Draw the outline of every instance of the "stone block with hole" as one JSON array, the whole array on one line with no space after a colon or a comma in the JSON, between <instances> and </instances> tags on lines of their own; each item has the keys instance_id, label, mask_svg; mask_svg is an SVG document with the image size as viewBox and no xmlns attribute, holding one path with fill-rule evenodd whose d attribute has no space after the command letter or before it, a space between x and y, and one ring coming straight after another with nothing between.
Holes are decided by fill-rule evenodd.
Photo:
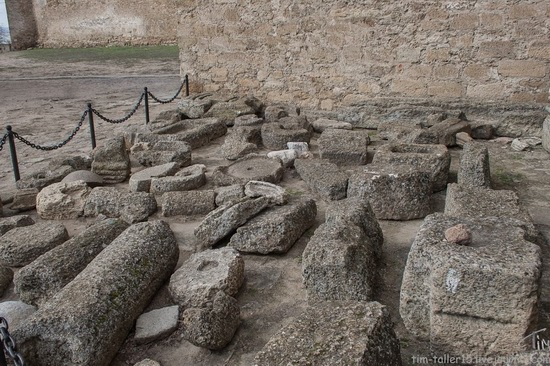
<instances>
[{"instance_id":1,"label":"stone block with hole","mask_svg":"<svg viewBox=\"0 0 550 366\"><path fill-rule=\"evenodd\" d=\"M451 160L450 154L448 150L444 145L422 144L407 144L391 143L379 147L373 158L373 164L384 165L409 165L415 167L419 170L430 172L432 183L432 187L434 192L440 191L446 188Z\"/></svg>"},{"instance_id":2,"label":"stone block with hole","mask_svg":"<svg viewBox=\"0 0 550 366\"><path fill-rule=\"evenodd\" d=\"M458 184L469 186L482 187L491 188L491 179L490 170L489 155L487 147L472 141L464 145L460 158L460 162L457 177Z\"/></svg>"},{"instance_id":3,"label":"stone block with hole","mask_svg":"<svg viewBox=\"0 0 550 366\"><path fill-rule=\"evenodd\" d=\"M250 154L242 158L227 166L222 166L215 168L212 174L212 181L218 186L225 186L237 184L245 184L250 181L263 181L276 184L282 180L284 171L282 163L279 159L257 154Z\"/></svg>"},{"instance_id":4,"label":"stone block with hole","mask_svg":"<svg viewBox=\"0 0 550 366\"><path fill-rule=\"evenodd\" d=\"M524 337L536 328L542 266L540 247L530 241L521 221L510 218L485 217L478 218L451 217L440 213L427 216L417 234L409 253L402 283L400 298L400 314L407 329L416 336L428 340L444 353L455 355L469 355L489 356L510 354L524 349ZM460 243L453 241L448 230L462 224L471 234L471 239Z\"/></svg>"},{"instance_id":5,"label":"stone block with hole","mask_svg":"<svg viewBox=\"0 0 550 366\"><path fill-rule=\"evenodd\" d=\"M295 159L295 168L300 177L309 187L312 192L324 200L329 201L339 200L345 198L348 182L348 175L344 172L335 164L323 159Z\"/></svg>"},{"instance_id":6,"label":"stone block with hole","mask_svg":"<svg viewBox=\"0 0 550 366\"><path fill-rule=\"evenodd\" d=\"M335 129L326 129L321 135L318 140L319 150L320 157L338 165L363 165L367 163L367 146L370 142L369 136L361 131L354 131Z\"/></svg>"},{"instance_id":7,"label":"stone block with hole","mask_svg":"<svg viewBox=\"0 0 550 366\"><path fill-rule=\"evenodd\" d=\"M394 165L384 166L380 164L372 164L352 174L349 179L347 196L369 202L377 218L385 220L408 220L422 218L431 212L430 200L432 191L432 183L429 173L410 165Z\"/></svg>"}]
</instances>

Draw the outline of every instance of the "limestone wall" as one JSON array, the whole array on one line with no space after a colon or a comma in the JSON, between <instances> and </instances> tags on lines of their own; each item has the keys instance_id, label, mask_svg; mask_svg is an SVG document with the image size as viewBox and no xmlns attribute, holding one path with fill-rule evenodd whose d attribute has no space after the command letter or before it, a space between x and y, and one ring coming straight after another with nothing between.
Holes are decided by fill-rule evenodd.
<instances>
[{"instance_id":1,"label":"limestone wall","mask_svg":"<svg viewBox=\"0 0 550 366\"><path fill-rule=\"evenodd\" d=\"M36 45L37 37L37 29L32 0L6 0L5 4L8 15L11 43L11 49L18 50L27 49Z\"/></svg>"},{"instance_id":2,"label":"limestone wall","mask_svg":"<svg viewBox=\"0 0 550 366\"><path fill-rule=\"evenodd\" d=\"M64 0L33 0L38 34L37 42L40 46L52 48L65 47L79 47L115 45L175 44L176 40L178 16L178 0L108 0L86 1Z\"/></svg>"},{"instance_id":3,"label":"limestone wall","mask_svg":"<svg viewBox=\"0 0 550 366\"><path fill-rule=\"evenodd\" d=\"M546 0L515 0L397 1L363 0L353 1L331 0L308 1L302 0L213 0L209 2L183 0L179 2L181 13L178 35L182 73L189 73L194 91L227 91L240 94L250 92L269 101L296 102L304 107L335 110L341 107L358 105L374 98L412 98L424 100L460 100L524 103L548 103L550 79L550 2Z\"/></svg>"}]
</instances>

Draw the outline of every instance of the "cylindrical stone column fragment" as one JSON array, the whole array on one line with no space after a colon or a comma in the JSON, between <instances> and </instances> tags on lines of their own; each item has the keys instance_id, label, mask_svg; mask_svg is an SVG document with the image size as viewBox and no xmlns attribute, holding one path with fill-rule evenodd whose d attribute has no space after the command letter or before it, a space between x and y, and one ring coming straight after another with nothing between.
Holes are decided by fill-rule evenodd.
<instances>
[{"instance_id":1,"label":"cylindrical stone column fragment","mask_svg":"<svg viewBox=\"0 0 550 366\"><path fill-rule=\"evenodd\" d=\"M23 324L13 334L18 343L18 348L28 364L40 366L64 365L69 366L99 366L108 365L124 341L134 322L175 268L179 252L175 237L168 224L162 221L153 221L132 225L119 236L92 261L78 276L47 302Z\"/></svg>"},{"instance_id":2,"label":"cylindrical stone column fragment","mask_svg":"<svg viewBox=\"0 0 550 366\"><path fill-rule=\"evenodd\" d=\"M107 246L126 229L130 226L121 219L110 218L102 221L91 227L67 241L42 255L19 271L14 279L16 291L20 296L20 300L26 303L34 305L40 305L45 302L72 280Z\"/></svg>"}]
</instances>

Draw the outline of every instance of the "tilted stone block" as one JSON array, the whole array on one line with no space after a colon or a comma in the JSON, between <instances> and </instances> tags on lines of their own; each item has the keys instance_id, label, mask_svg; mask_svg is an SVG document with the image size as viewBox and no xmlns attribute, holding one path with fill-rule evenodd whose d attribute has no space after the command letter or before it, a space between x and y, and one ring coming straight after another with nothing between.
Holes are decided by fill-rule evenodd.
<instances>
[{"instance_id":1,"label":"tilted stone block","mask_svg":"<svg viewBox=\"0 0 550 366\"><path fill-rule=\"evenodd\" d=\"M437 134L439 138L439 143L446 146L451 147L456 145L456 134L460 132L465 132L471 135L471 128L468 122L462 120L458 118L449 118L445 120L436 124L429 128L429 130Z\"/></svg>"}]
</instances>

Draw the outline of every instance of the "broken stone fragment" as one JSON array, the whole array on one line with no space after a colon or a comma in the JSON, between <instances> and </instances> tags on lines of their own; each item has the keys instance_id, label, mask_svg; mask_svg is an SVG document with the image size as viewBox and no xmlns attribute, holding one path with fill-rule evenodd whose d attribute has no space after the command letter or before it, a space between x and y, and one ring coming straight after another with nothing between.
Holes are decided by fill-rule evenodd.
<instances>
[{"instance_id":1,"label":"broken stone fragment","mask_svg":"<svg viewBox=\"0 0 550 366\"><path fill-rule=\"evenodd\" d=\"M471 244L471 233L469 229L465 224L459 224L449 228L445 232L445 239L450 243L461 245L467 245Z\"/></svg>"}]
</instances>

